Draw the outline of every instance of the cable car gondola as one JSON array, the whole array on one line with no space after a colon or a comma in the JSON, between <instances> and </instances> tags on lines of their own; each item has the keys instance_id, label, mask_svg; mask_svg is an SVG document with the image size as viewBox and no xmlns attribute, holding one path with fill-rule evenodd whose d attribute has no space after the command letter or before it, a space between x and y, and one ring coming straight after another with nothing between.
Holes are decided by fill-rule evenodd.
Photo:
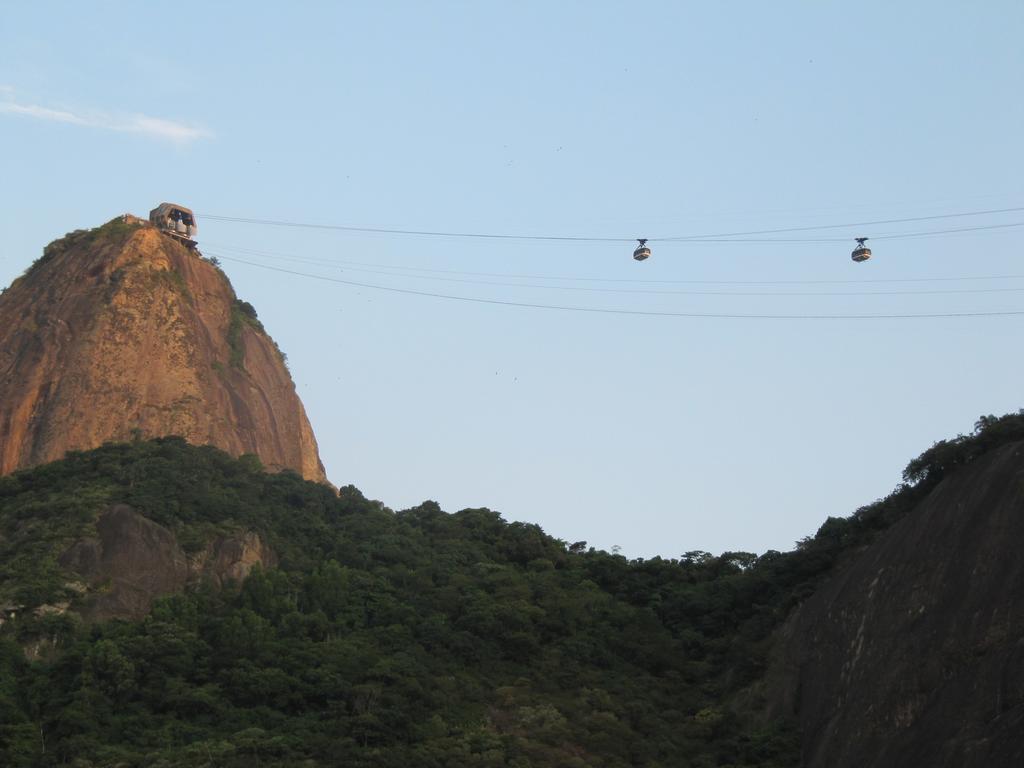
<instances>
[{"instance_id":1,"label":"cable car gondola","mask_svg":"<svg viewBox=\"0 0 1024 768\"><path fill-rule=\"evenodd\" d=\"M197 226L193 212L189 209L177 204L164 202L150 212L150 222L166 234L178 240L191 248L196 248L195 235L197 231Z\"/></svg>"},{"instance_id":2,"label":"cable car gondola","mask_svg":"<svg viewBox=\"0 0 1024 768\"><path fill-rule=\"evenodd\" d=\"M851 254L851 257L854 262L862 262L868 260L872 254L871 250L864 245L865 241L870 238L865 237L854 238L858 244Z\"/></svg>"},{"instance_id":3,"label":"cable car gondola","mask_svg":"<svg viewBox=\"0 0 1024 768\"><path fill-rule=\"evenodd\" d=\"M646 246L647 239L637 239L640 245L633 251L633 258L638 261L643 261L651 256L651 249Z\"/></svg>"}]
</instances>

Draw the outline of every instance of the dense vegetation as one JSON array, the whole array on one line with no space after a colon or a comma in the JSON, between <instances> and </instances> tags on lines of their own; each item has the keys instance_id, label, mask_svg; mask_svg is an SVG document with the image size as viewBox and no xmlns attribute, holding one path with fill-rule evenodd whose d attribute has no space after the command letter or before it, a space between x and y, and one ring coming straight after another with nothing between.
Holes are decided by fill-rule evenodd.
<instances>
[{"instance_id":1,"label":"dense vegetation","mask_svg":"<svg viewBox=\"0 0 1024 768\"><path fill-rule=\"evenodd\" d=\"M162 766L796 766L796 733L759 717L757 692L772 630L840 556L900 517L952 469L1003 443L1024 438L1024 414L980 420L974 434L938 444L908 466L905 484L891 496L845 520L831 519L791 553L687 553L676 559L633 560L547 537L537 526L506 522L486 508L446 514L432 501L396 514L348 486L339 495L290 473L266 475L252 457L237 459L175 439L112 445L0 480L0 607L19 609L0 629L0 766ZM260 532L279 556L280 566L218 591L207 584L159 601L145 621L84 626L70 613L35 612L34 607L74 599L74 590L55 562L57 554L91 529L97 513L114 501L127 503L174 531L185 546L197 546L219 531L250 529ZM25 648L42 649L41 659L26 661Z\"/></svg>"}]
</instances>

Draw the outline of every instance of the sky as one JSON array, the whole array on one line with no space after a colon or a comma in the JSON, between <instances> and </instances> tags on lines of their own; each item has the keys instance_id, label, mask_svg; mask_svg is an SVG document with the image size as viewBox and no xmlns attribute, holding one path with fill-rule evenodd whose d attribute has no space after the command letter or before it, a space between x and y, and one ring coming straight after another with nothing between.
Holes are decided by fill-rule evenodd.
<instances>
[{"instance_id":1,"label":"sky","mask_svg":"<svg viewBox=\"0 0 1024 768\"><path fill-rule=\"evenodd\" d=\"M686 551L787 551L830 516L845 516L893 490L906 463L937 440L970 431L977 416L1021 409L1023 315L1024 311L1024 152L1024 46L1024 5L1019 2L566 2L189 3L9 3L0 21L0 286L13 281L54 238L171 200L197 212L200 251L216 258L284 351L317 437L329 478L399 510L432 498L448 511L483 505L560 537L635 557L677 557ZM226 217L374 229L578 238L542 240L415 235L232 222ZM748 242L671 241L666 238L828 226L738 239ZM872 260L852 263L853 237L871 236ZM651 238L649 261L630 258L639 237Z\"/></svg>"}]
</instances>

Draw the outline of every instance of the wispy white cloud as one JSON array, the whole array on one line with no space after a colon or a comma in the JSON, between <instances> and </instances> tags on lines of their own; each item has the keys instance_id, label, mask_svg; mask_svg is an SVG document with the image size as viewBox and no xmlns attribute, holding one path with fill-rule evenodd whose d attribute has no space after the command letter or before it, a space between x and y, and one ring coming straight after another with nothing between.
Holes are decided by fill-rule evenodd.
<instances>
[{"instance_id":1,"label":"wispy white cloud","mask_svg":"<svg viewBox=\"0 0 1024 768\"><path fill-rule=\"evenodd\" d=\"M211 134L203 129L178 122L139 114L131 116L128 120L122 123L109 125L110 129L139 133L176 142L184 143L211 136Z\"/></svg>"},{"instance_id":2,"label":"wispy white cloud","mask_svg":"<svg viewBox=\"0 0 1024 768\"><path fill-rule=\"evenodd\" d=\"M0 112L11 114L30 116L45 120L81 125L90 125L90 122L83 118L70 112L51 109L35 105L24 105L11 102L0 102Z\"/></svg>"},{"instance_id":3,"label":"wispy white cloud","mask_svg":"<svg viewBox=\"0 0 1024 768\"><path fill-rule=\"evenodd\" d=\"M0 113L24 116L44 120L119 132L140 134L151 138L183 144L211 136L210 132L202 128L177 121L140 114L135 114L122 117L100 113L79 113L32 104L20 103L10 98L15 90L11 86L0 85L0 94L8 97L0 101Z\"/></svg>"}]
</instances>

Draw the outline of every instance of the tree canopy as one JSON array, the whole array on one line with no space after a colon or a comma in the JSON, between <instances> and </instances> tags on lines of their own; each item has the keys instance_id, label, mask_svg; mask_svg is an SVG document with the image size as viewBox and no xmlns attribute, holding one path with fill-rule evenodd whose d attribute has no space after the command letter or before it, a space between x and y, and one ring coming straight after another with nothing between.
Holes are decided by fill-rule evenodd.
<instances>
[{"instance_id":1,"label":"tree canopy","mask_svg":"<svg viewBox=\"0 0 1024 768\"><path fill-rule=\"evenodd\" d=\"M634 559L551 538L535 525L507 521L488 508L446 513L432 500L396 513L348 486L336 493L288 472L266 475L254 457L237 458L174 438L107 446L0 479L0 608L17 608L0 628L0 764L7 766L566 766L791 766L799 763L797 735L788 724L764 719L758 694L774 629L848 548L861 545L912 507L947 471L1006 441L1024 439L1024 417L982 418L972 436L934 447L908 466L907 481L890 496L844 519L832 518L790 553L686 552L677 558ZM222 588L204 583L158 601L145 619L87 625L76 618L74 576L60 567L58 557L70 544L92 533L98 515L114 503L124 503L173 531L184 548L197 549L219 533L257 531L277 554L279 565ZM34 609L70 602L67 612Z\"/></svg>"}]
</instances>

